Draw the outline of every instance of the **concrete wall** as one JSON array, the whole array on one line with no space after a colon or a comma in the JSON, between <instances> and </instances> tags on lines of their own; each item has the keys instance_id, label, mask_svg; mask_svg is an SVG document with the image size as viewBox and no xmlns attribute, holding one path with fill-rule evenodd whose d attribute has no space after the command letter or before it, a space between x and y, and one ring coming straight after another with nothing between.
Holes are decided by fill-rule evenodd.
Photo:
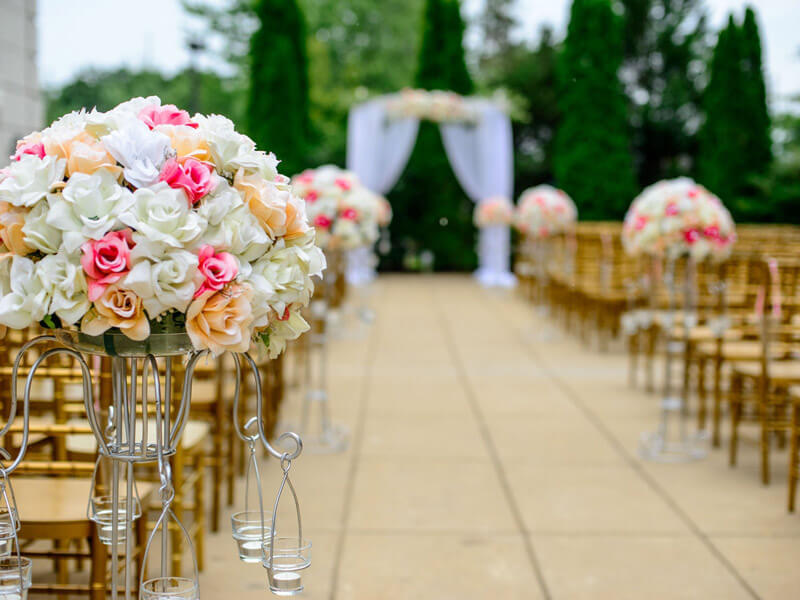
<instances>
[{"instance_id":1,"label":"concrete wall","mask_svg":"<svg viewBox=\"0 0 800 600\"><path fill-rule=\"evenodd\" d=\"M0 166L7 164L7 156L13 152L15 141L20 137L34 130L40 129L43 124L43 104L39 89L37 66L36 18L37 0L0 0Z\"/></svg>"}]
</instances>

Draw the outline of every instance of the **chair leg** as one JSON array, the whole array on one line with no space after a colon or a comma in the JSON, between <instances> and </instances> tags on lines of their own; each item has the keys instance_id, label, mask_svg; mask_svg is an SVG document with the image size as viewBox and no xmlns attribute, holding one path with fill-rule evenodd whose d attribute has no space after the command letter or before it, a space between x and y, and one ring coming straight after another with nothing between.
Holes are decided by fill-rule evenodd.
<instances>
[{"instance_id":1,"label":"chair leg","mask_svg":"<svg viewBox=\"0 0 800 600\"><path fill-rule=\"evenodd\" d=\"M794 404L792 410L792 424L790 432L790 461L788 479L788 512L794 512L795 507L798 477L798 441L800 438L800 404Z\"/></svg>"},{"instance_id":2,"label":"chair leg","mask_svg":"<svg viewBox=\"0 0 800 600\"><path fill-rule=\"evenodd\" d=\"M198 564L198 569L203 572L205 564L204 557L206 512L205 507L205 459L204 452L200 451L196 456L195 467L194 500L195 508L194 512L195 540L195 546Z\"/></svg>"},{"instance_id":3,"label":"chair leg","mask_svg":"<svg viewBox=\"0 0 800 600\"><path fill-rule=\"evenodd\" d=\"M638 360L639 342L640 334L638 330L628 336L628 343L630 360L629 369L629 384L632 388L636 386L637 378Z\"/></svg>"},{"instance_id":4,"label":"chair leg","mask_svg":"<svg viewBox=\"0 0 800 600\"><path fill-rule=\"evenodd\" d=\"M106 576L108 556L106 546L98 539L96 528L92 526L92 535L89 539L89 544L91 557L90 580L90 591L89 596L90 600L106 600ZM140 521L147 521L143 517Z\"/></svg>"},{"instance_id":5,"label":"chair leg","mask_svg":"<svg viewBox=\"0 0 800 600\"><path fill-rule=\"evenodd\" d=\"M769 413L771 407L766 404L763 399L759 403L760 439L761 471L761 476L763 485L768 485L770 481L769 456L770 452L770 417Z\"/></svg>"},{"instance_id":6,"label":"chair leg","mask_svg":"<svg viewBox=\"0 0 800 600\"><path fill-rule=\"evenodd\" d=\"M730 466L735 466L737 461L738 439L738 428L741 416L741 378L733 374L731 380L730 401L731 423L731 435L729 457L729 462Z\"/></svg>"},{"instance_id":7,"label":"chair leg","mask_svg":"<svg viewBox=\"0 0 800 600\"><path fill-rule=\"evenodd\" d=\"M720 447L721 443L720 439L722 394L721 384L722 374L722 360L718 355L714 362L713 385L713 402L712 443L713 447Z\"/></svg>"},{"instance_id":8,"label":"chair leg","mask_svg":"<svg viewBox=\"0 0 800 600\"><path fill-rule=\"evenodd\" d=\"M185 517L184 506L186 502L184 486L185 474L184 470L185 466L185 451L179 447L174 455L173 470L173 482L175 493L175 497L172 506L175 516L180 522L184 522ZM175 576L179 576L182 568L182 550L183 534L179 527L175 526L171 531L171 549L172 571Z\"/></svg>"},{"instance_id":9,"label":"chair leg","mask_svg":"<svg viewBox=\"0 0 800 600\"><path fill-rule=\"evenodd\" d=\"M697 380L696 385L698 401L698 429L702 431L706 428L707 412L706 379L706 359L700 354L697 359Z\"/></svg>"}]
</instances>

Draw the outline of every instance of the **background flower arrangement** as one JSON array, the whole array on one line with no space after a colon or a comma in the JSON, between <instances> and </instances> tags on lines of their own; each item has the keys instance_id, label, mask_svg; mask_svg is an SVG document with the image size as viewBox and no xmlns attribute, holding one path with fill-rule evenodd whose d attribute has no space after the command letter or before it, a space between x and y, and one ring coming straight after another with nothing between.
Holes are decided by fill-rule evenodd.
<instances>
[{"instance_id":1,"label":"background flower arrangement","mask_svg":"<svg viewBox=\"0 0 800 600\"><path fill-rule=\"evenodd\" d=\"M476 205L473 215L473 220L476 227L484 227L496 225L509 225L512 221L514 212L514 208L509 199L501 196L494 196L486 199Z\"/></svg>"},{"instance_id":2,"label":"background flower arrangement","mask_svg":"<svg viewBox=\"0 0 800 600\"><path fill-rule=\"evenodd\" d=\"M291 192L288 178L278 173L276 156L256 150L253 140L235 131L232 121L218 115L194 115L152 97L131 99L106 112L73 112L19 141L10 165L0 172L0 325L21 329L40 321L51 327L73 327L93 337L115 328L133 340L144 340L154 331L186 331L196 349L247 351L253 339L262 339L273 357L309 327L299 314L314 291L313 276L320 276L326 263L306 217L304 203Z\"/></svg>"},{"instance_id":3,"label":"background flower arrangement","mask_svg":"<svg viewBox=\"0 0 800 600\"><path fill-rule=\"evenodd\" d=\"M689 254L696 260L702 260L710 256L715 259L723 259L729 255L736 237L733 219L718 197L689 178L678 178L670 180L663 180L644 189L631 205L625 217L622 237L625 248L631 254L645 253L655 255L667 254L672 257Z\"/></svg>"},{"instance_id":4,"label":"background flower arrangement","mask_svg":"<svg viewBox=\"0 0 800 600\"><path fill-rule=\"evenodd\" d=\"M521 233L533 237L546 237L566 231L577 219L577 208L569 196L564 192L548 185L540 185L524 191L519 198L514 217L514 225Z\"/></svg>"},{"instance_id":5,"label":"background flower arrangement","mask_svg":"<svg viewBox=\"0 0 800 600\"><path fill-rule=\"evenodd\" d=\"M316 231L317 244L322 248L334 250L348 250L364 246L370 246L376 242L379 236L379 218L385 216L385 206L381 207L381 198L363 186L355 174L332 165L326 165L315 169L309 169L294 177L292 181L292 186L295 193L305 200L309 219Z\"/></svg>"}]
</instances>

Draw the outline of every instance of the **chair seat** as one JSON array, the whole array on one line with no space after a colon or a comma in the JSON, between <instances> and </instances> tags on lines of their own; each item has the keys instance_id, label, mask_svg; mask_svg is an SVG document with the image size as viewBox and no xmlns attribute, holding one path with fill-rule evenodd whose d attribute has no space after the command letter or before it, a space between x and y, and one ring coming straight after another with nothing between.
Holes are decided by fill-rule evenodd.
<instances>
[{"instance_id":1,"label":"chair seat","mask_svg":"<svg viewBox=\"0 0 800 600\"><path fill-rule=\"evenodd\" d=\"M714 332L710 326L706 325L699 325L689 329L689 339L693 342L700 342L706 340L715 340ZM727 329L723 334L723 340L728 340L735 341L741 339L742 333L734 329ZM682 340L684 335L683 326L679 325L672 330L671 338Z\"/></svg>"},{"instance_id":2,"label":"chair seat","mask_svg":"<svg viewBox=\"0 0 800 600\"><path fill-rule=\"evenodd\" d=\"M769 374L770 380L774 383L784 384L789 383L800 383L800 361L783 361L770 363L769 368ZM735 372L743 376L756 378L761 376L761 363L747 362L749 363L735 364L733 368Z\"/></svg>"},{"instance_id":3,"label":"chair seat","mask_svg":"<svg viewBox=\"0 0 800 600\"><path fill-rule=\"evenodd\" d=\"M189 449L193 448L199 443L210 436L210 424L203 422L190 420L186 426L180 440L182 449ZM68 451L78 454L94 454L97 449L97 445L94 435L80 434L70 435L66 437L66 446ZM155 442L156 436L156 428L155 419L148 419L148 440ZM137 430L141 430L142 422L137 419Z\"/></svg>"},{"instance_id":4,"label":"chair seat","mask_svg":"<svg viewBox=\"0 0 800 600\"><path fill-rule=\"evenodd\" d=\"M730 361L756 361L760 359L762 355L762 345L760 341L756 340L730 340L723 342L721 349L721 355L723 359ZM792 350L790 344L776 343L771 346L772 358L779 358L788 356ZM698 345L698 353L710 357L716 356L717 349L715 343L705 342Z\"/></svg>"},{"instance_id":5,"label":"chair seat","mask_svg":"<svg viewBox=\"0 0 800 600\"><path fill-rule=\"evenodd\" d=\"M796 403L800 403L800 385L792 385L788 390L789 396L792 401Z\"/></svg>"},{"instance_id":6,"label":"chair seat","mask_svg":"<svg viewBox=\"0 0 800 600\"><path fill-rule=\"evenodd\" d=\"M13 485L21 522L20 537L24 539L42 538L47 539L73 539L91 536L91 523L87 516L87 508L92 480L88 478L42 478L15 478ZM148 482L137 482L137 487L141 500L145 499L156 489L156 485Z\"/></svg>"}]
</instances>

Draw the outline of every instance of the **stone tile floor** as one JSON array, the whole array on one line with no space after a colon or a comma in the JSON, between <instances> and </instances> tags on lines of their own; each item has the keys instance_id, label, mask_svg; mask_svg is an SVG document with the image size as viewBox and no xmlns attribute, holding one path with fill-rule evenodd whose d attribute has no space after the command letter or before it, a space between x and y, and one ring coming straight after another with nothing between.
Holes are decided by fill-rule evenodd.
<instances>
[{"instance_id":1,"label":"stone tile floor","mask_svg":"<svg viewBox=\"0 0 800 600\"><path fill-rule=\"evenodd\" d=\"M759 484L755 444L743 445L739 468L729 469L724 450L714 450L705 461L680 465L647 464L637 457L638 434L657 425L658 398L627 387L626 361L621 348L602 354L546 326L516 294L482 290L467 276L382 276L369 300L379 316L362 338L332 341L330 390L335 420L351 428L350 448L340 455L303 455L293 468L307 532L314 545L314 562L306 577L307 598L335 600L608 599L680 599L797 598L800 594L800 515L786 514L786 453L774 453L772 486ZM264 570L238 562L227 527L207 540L207 567L201 578L204 598L266 598ZM267 495L277 487L279 471L272 460L262 471Z\"/></svg>"}]
</instances>

